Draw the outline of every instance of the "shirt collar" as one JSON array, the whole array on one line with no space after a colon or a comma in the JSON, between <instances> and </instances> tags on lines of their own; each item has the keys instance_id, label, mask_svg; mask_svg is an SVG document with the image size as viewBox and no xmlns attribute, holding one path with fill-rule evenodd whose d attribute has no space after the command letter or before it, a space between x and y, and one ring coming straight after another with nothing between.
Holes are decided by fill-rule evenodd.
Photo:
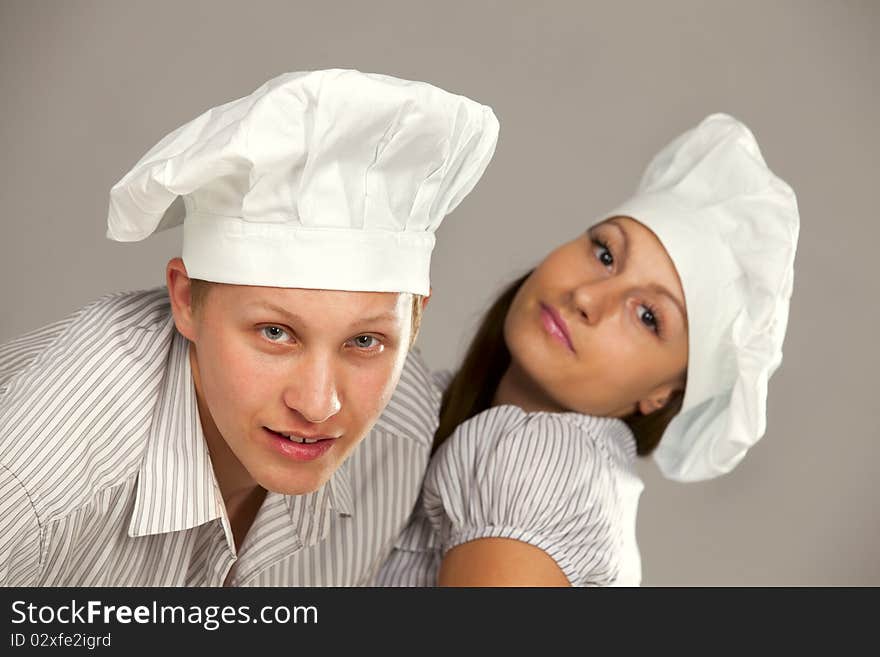
<instances>
[{"instance_id":1,"label":"shirt collar","mask_svg":"<svg viewBox=\"0 0 880 657\"><path fill-rule=\"evenodd\" d=\"M189 342L175 330L168 356L165 375L160 387L147 440L146 454L138 473L136 498L128 534L133 537L185 530L222 517L222 499L217 488L198 413L197 402L188 355Z\"/></svg>"},{"instance_id":2,"label":"shirt collar","mask_svg":"<svg viewBox=\"0 0 880 657\"><path fill-rule=\"evenodd\" d=\"M269 491L242 546L238 565L233 583L239 585L250 580L257 574L301 549L313 546L324 540L329 533L334 513L341 517L349 517L352 511L351 494L347 465L343 462L326 485L311 493L291 496L279 494Z\"/></svg>"},{"instance_id":3,"label":"shirt collar","mask_svg":"<svg viewBox=\"0 0 880 657\"><path fill-rule=\"evenodd\" d=\"M135 504L129 526L129 536L134 537L186 530L223 517L225 512L201 425L189 358L189 341L175 330L170 349L164 378L161 384L147 440L146 454L138 473ZM330 526L324 519L331 510L344 517L353 515L353 502L348 470L344 462L325 486L310 494L289 496L268 492L264 505L271 505L283 500L290 518L289 530L296 534L294 542L309 546L324 538Z\"/></svg>"}]
</instances>

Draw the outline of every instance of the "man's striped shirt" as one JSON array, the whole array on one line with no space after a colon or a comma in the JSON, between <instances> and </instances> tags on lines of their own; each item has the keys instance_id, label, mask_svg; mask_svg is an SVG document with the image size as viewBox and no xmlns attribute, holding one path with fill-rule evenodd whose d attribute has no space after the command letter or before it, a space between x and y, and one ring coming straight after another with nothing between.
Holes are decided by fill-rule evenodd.
<instances>
[{"instance_id":1,"label":"man's striped shirt","mask_svg":"<svg viewBox=\"0 0 880 657\"><path fill-rule=\"evenodd\" d=\"M241 547L237 551L201 429L185 338L175 329L165 288L106 296L63 320L0 346L0 584L30 586L221 586L349 586L369 583L407 522L419 493L437 420L440 392L417 352L410 352L397 390L374 428L324 486L310 494L289 496L269 491Z\"/></svg>"}]
</instances>

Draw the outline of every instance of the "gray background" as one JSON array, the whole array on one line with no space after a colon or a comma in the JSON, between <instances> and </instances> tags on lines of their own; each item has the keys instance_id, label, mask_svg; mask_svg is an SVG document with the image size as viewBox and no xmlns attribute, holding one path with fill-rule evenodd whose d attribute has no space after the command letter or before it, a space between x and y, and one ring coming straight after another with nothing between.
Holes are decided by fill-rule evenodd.
<instances>
[{"instance_id":1,"label":"gray background","mask_svg":"<svg viewBox=\"0 0 880 657\"><path fill-rule=\"evenodd\" d=\"M343 66L427 81L494 106L502 127L497 153L481 184L440 229L432 268L434 293L419 342L431 366L447 367L458 359L481 311L502 284L537 262L547 251L581 231L586 221L628 197L650 155L711 111L728 111L751 126L770 165L798 194L802 223L790 320L782 367L771 381L767 434L732 474L710 482L686 485L663 480L650 460L640 465L646 484L637 524L646 585L880 585L880 527L874 483L880 474L879 432L875 421L880 297L877 272L880 85L880 3L874 2L379 2L62 2L1 0L0 5L0 199L3 227L0 233L0 342L60 317L103 293L162 285L164 263L179 252L179 229L138 244L115 244L104 239L108 190L156 140L209 107L243 96L280 72Z\"/></svg>"}]
</instances>

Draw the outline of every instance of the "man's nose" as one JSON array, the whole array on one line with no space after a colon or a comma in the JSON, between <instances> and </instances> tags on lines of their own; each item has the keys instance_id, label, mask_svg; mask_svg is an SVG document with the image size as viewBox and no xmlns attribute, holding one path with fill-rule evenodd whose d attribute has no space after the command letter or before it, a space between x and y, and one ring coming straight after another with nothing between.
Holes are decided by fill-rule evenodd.
<instances>
[{"instance_id":1,"label":"man's nose","mask_svg":"<svg viewBox=\"0 0 880 657\"><path fill-rule=\"evenodd\" d=\"M340 411L341 405L337 389L335 373L329 358L318 355L304 358L297 363L298 367L291 373L291 381L284 393L284 402L289 408L298 412L308 422L317 424L328 420Z\"/></svg>"}]
</instances>

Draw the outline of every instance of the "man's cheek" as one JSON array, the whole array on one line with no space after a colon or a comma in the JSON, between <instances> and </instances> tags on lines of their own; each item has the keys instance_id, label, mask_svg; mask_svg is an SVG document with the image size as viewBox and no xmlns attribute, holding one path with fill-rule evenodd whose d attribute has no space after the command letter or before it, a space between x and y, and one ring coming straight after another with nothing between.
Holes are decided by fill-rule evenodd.
<instances>
[{"instance_id":1,"label":"man's cheek","mask_svg":"<svg viewBox=\"0 0 880 657\"><path fill-rule=\"evenodd\" d=\"M352 388L355 392L355 397L359 412L358 415L362 417L364 422L372 422L380 415L391 398L400 373L391 368L385 367L362 373L352 381Z\"/></svg>"},{"instance_id":2,"label":"man's cheek","mask_svg":"<svg viewBox=\"0 0 880 657\"><path fill-rule=\"evenodd\" d=\"M399 380L399 372L398 375L384 380L382 383L381 393L377 395L377 403L374 412L374 419L376 419L385 409L388 404L391 400Z\"/></svg>"},{"instance_id":3,"label":"man's cheek","mask_svg":"<svg viewBox=\"0 0 880 657\"><path fill-rule=\"evenodd\" d=\"M265 377L256 372L230 364L226 367L219 367L214 370L210 388L209 402L212 407L212 411L229 421L240 420L242 414L247 414L266 406L271 398L280 397L280 393L275 394L270 390Z\"/></svg>"}]
</instances>

